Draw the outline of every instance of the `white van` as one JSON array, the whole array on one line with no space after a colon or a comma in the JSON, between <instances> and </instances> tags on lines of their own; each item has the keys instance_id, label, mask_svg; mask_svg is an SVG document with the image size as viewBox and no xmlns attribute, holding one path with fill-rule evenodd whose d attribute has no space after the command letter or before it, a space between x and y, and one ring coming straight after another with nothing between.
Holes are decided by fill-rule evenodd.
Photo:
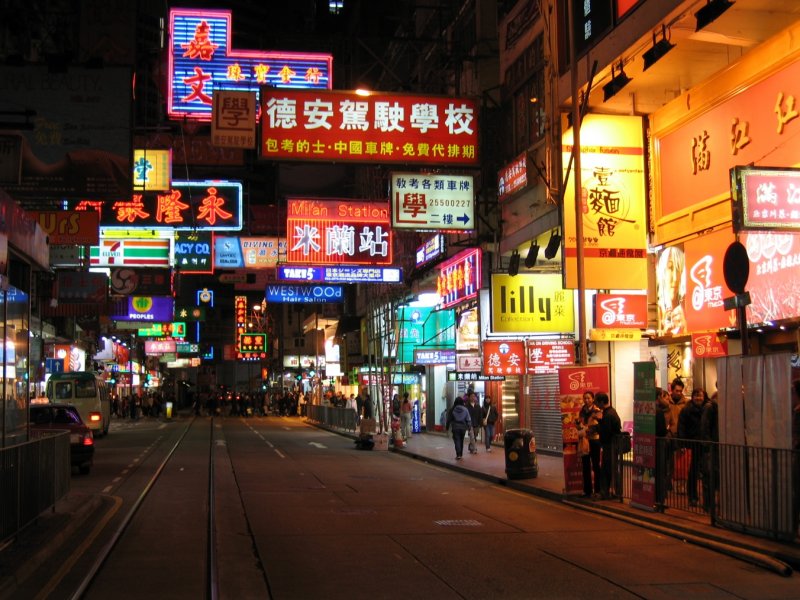
<instances>
[{"instance_id":1,"label":"white van","mask_svg":"<svg viewBox=\"0 0 800 600\"><path fill-rule=\"evenodd\" d=\"M95 373L87 372L66 372L52 374L46 383L46 397L53 403L67 403L75 406L85 424L91 429L95 436L107 435L109 429L111 416L111 399L107 384L104 379Z\"/></svg>"}]
</instances>

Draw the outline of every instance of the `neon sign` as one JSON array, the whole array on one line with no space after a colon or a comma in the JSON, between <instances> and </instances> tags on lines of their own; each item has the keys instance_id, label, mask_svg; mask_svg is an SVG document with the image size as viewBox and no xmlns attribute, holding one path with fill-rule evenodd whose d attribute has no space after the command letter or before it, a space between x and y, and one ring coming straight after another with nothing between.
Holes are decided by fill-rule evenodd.
<instances>
[{"instance_id":1,"label":"neon sign","mask_svg":"<svg viewBox=\"0 0 800 600\"><path fill-rule=\"evenodd\" d=\"M348 201L289 199L287 217L287 262L303 264L337 264L344 263L355 264L386 265L392 263L392 236L388 203Z\"/></svg>"},{"instance_id":2,"label":"neon sign","mask_svg":"<svg viewBox=\"0 0 800 600\"><path fill-rule=\"evenodd\" d=\"M437 292L442 299L441 309L455 305L471 298L477 297L480 288L481 272L481 249L472 247L461 252L439 265L439 274L437 280Z\"/></svg>"},{"instance_id":3,"label":"neon sign","mask_svg":"<svg viewBox=\"0 0 800 600\"><path fill-rule=\"evenodd\" d=\"M352 266L348 265L329 266L279 265L277 276L278 280L285 281L312 282L345 283L398 283L403 282L402 269L397 267Z\"/></svg>"},{"instance_id":4,"label":"neon sign","mask_svg":"<svg viewBox=\"0 0 800 600\"><path fill-rule=\"evenodd\" d=\"M262 100L261 157L272 160L332 161L451 165L478 165L478 138L477 105L472 99L447 97L381 93L367 96L358 95L355 91L293 90L270 89L264 91Z\"/></svg>"},{"instance_id":5,"label":"neon sign","mask_svg":"<svg viewBox=\"0 0 800 600\"><path fill-rule=\"evenodd\" d=\"M101 214L101 227L119 227L127 229L145 229L194 230L219 231L242 230L242 183L233 181L207 180L205 181L173 181L170 189L163 193L136 193L128 200L111 202Z\"/></svg>"},{"instance_id":6,"label":"neon sign","mask_svg":"<svg viewBox=\"0 0 800 600\"><path fill-rule=\"evenodd\" d=\"M170 14L170 33L171 45L168 57L168 115L176 119L188 118L211 121L213 96L215 90L258 91L261 87L327 89L332 87L332 54L300 53L233 49L231 45L232 12L227 10L171 9Z\"/></svg>"}]
</instances>

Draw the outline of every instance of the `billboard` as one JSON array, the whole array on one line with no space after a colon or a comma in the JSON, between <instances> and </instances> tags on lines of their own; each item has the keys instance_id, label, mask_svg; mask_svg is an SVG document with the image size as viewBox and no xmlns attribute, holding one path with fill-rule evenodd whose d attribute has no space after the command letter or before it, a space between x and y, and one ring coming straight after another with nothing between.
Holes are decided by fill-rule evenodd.
<instances>
[{"instance_id":1,"label":"billboard","mask_svg":"<svg viewBox=\"0 0 800 600\"><path fill-rule=\"evenodd\" d=\"M470 175L420 174L413 173L391 173L391 194L392 226L397 229L460 231L475 229L474 208L474 178Z\"/></svg>"},{"instance_id":2,"label":"billboard","mask_svg":"<svg viewBox=\"0 0 800 600\"><path fill-rule=\"evenodd\" d=\"M438 265L437 292L442 300L441 308L453 306L467 300L478 297L481 279L481 262L482 252L480 248L468 248Z\"/></svg>"},{"instance_id":3,"label":"billboard","mask_svg":"<svg viewBox=\"0 0 800 600\"><path fill-rule=\"evenodd\" d=\"M800 230L800 169L790 169L744 166L731 169L732 210L734 231L751 230Z\"/></svg>"},{"instance_id":4,"label":"billboard","mask_svg":"<svg viewBox=\"0 0 800 600\"><path fill-rule=\"evenodd\" d=\"M312 264L321 265L347 263L352 264L389 265L392 261L392 232L390 224L388 204L384 203L342 200L289 199L287 213L287 262L298 264Z\"/></svg>"},{"instance_id":5,"label":"billboard","mask_svg":"<svg viewBox=\"0 0 800 600\"><path fill-rule=\"evenodd\" d=\"M312 266L290 265L278 265L277 280L288 281L342 283L399 283L403 281L402 269L395 267L387 267L344 265L332 266L316 265Z\"/></svg>"},{"instance_id":6,"label":"billboard","mask_svg":"<svg viewBox=\"0 0 800 600\"><path fill-rule=\"evenodd\" d=\"M286 240L275 237L245 237L223 236L216 235L214 245L215 265L219 268L236 268L259 269L274 268L281 257L286 257Z\"/></svg>"},{"instance_id":7,"label":"billboard","mask_svg":"<svg viewBox=\"0 0 800 600\"><path fill-rule=\"evenodd\" d=\"M209 121L211 117L214 92L221 90L244 91L259 91L262 86L277 88L315 88L328 89L332 87L332 58L331 54L286 52L236 49L232 48L232 12L227 10L207 10L174 8L170 12L170 45L168 57L168 115L174 119L188 118Z\"/></svg>"},{"instance_id":8,"label":"billboard","mask_svg":"<svg viewBox=\"0 0 800 600\"><path fill-rule=\"evenodd\" d=\"M304 304L330 302L344 302L344 290L342 285L325 285L271 284L266 287L265 297L267 302L276 303L300 303Z\"/></svg>"},{"instance_id":9,"label":"billboard","mask_svg":"<svg viewBox=\"0 0 800 600\"><path fill-rule=\"evenodd\" d=\"M574 294L572 290L564 290L560 274L519 274L515 276L496 273L491 275L491 289L492 331L496 333L552 333L573 332L575 328L574 307Z\"/></svg>"},{"instance_id":10,"label":"billboard","mask_svg":"<svg viewBox=\"0 0 800 600\"><path fill-rule=\"evenodd\" d=\"M479 165L478 144L477 104L473 99L436 96L373 93L362 95L354 91L294 90L271 89L264 91L262 99L261 157L265 159L340 162L360 162L475 166Z\"/></svg>"}]
</instances>

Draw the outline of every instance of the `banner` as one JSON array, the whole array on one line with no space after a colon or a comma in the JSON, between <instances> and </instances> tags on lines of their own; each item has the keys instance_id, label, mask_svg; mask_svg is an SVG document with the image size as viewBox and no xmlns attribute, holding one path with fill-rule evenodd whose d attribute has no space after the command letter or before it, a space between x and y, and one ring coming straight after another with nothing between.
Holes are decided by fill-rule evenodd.
<instances>
[{"instance_id":1,"label":"banner","mask_svg":"<svg viewBox=\"0 0 800 600\"><path fill-rule=\"evenodd\" d=\"M582 396L585 391L591 391L595 393L602 391L608 391L610 387L610 373L608 363L582 366L564 366L560 368L558 373L559 385L559 399L561 411L563 450L563 461L565 490L567 494L583 493L582 466L581 460L577 455L578 432L575 424L583 403Z\"/></svg>"},{"instance_id":2,"label":"banner","mask_svg":"<svg viewBox=\"0 0 800 600\"><path fill-rule=\"evenodd\" d=\"M655 362L647 362L637 362L633 363L634 387L633 393L634 403L634 427L632 443L633 447L633 471L631 504L652 511L655 501L656 434L655 421L656 406L655 391Z\"/></svg>"}]
</instances>

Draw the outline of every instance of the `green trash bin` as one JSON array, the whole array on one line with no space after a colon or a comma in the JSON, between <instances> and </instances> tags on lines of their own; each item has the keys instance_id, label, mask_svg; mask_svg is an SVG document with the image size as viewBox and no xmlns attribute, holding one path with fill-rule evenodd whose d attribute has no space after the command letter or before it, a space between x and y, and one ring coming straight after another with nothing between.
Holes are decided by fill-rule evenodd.
<instances>
[{"instance_id":1,"label":"green trash bin","mask_svg":"<svg viewBox=\"0 0 800 600\"><path fill-rule=\"evenodd\" d=\"M532 430L527 429L509 429L504 434L505 468L507 479L529 479L538 477L538 466L535 441Z\"/></svg>"}]
</instances>

